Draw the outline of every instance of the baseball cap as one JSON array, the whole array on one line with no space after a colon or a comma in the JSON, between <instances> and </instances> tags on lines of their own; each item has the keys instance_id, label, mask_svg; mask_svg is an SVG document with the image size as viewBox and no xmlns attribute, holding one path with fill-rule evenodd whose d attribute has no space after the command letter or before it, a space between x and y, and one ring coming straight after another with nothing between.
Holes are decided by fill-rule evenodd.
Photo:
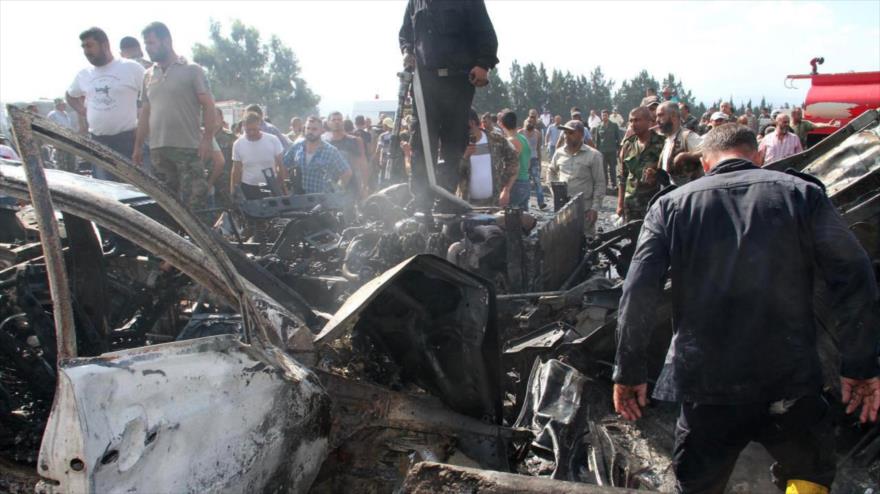
<instances>
[{"instance_id":1,"label":"baseball cap","mask_svg":"<svg viewBox=\"0 0 880 494\"><path fill-rule=\"evenodd\" d=\"M714 121L719 119L727 121L728 119L727 115L723 112L717 111L712 114L709 120L714 122Z\"/></svg>"},{"instance_id":2,"label":"baseball cap","mask_svg":"<svg viewBox=\"0 0 880 494\"><path fill-rule=\"evenodd\" d=\"M394 124L394 122L390 117L386 117L386 118L382 120L382 124L387 127L389 128L393 128Z\"/></svg>"},{"instance_id":3,"label":"baseball cap","mask_svg":"<svg viewBox=\"0 0 880 494\"><path fill-rule=\"evenodd\" d=\"M655 95L650 95L652 96L647 96L641 100L641 106L648 107L660 103L659 97Z\"/></svg>"},{"instance_id":4,"label":"baseball cap","mask_svg":"<svg viewBox=\"0 0 880 494\"><path fill-rule=\"evenodd\" d=\"M558 126L559 129L575 132L580 131L584 131L585 128L583 122L578 120L571 120L563 125Z\"/></svg>"}]
</instances>

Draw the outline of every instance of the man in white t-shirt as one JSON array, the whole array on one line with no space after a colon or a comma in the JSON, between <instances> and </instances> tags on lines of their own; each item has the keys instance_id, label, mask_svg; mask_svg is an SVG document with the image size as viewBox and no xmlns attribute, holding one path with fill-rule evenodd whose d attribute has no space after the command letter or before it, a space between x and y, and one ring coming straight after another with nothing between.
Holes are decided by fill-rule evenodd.
<instances>
[{"instance_id":1,"label":"man in white t-shirt","mask_svg":"<svg viewBox=\"0 0 880 494\"><path fill-rule=\"evenodd\" d=\"M601 124L601 118L597 115L595 110L590 110L589 117L587 123L588 128L592 129L596 127Z\"/></svg>"},{"instance_id":2,"label":"man in white t-shirt","mask_svg":"<svg viewBox=\"0 0 880 494\"><path fill-rule=\"evenodd\" d=\"M262 116L250 111L244 118L244 134L233 143L232 154L233 164L231 182L231 193L235 197L238 190L245 199L260 199L263 195L259 186L266 181L262 170L272 169L284 189L283 180L285 176L281 158L283 151L283 147L279 139L273 135L261 131Z\"/></svg>"},{"instance_id":3,"label":"man in white t-shirt","mask_svg":"<svg viewBox=\"0 0 880 494\"><path fill-rule=\"evenodd\" d=\"M92 66L84 69L78 73L66 94L67 103L79 114L80 129L88 129L93 139L113 149L126 157L132 156L138 112L138 102L142 90L144 75L144 67L132 60L113 58L106 32L94 26L80 34L81 45L85 56ZM94 169L93 177L104 179L115 179L112 175L102 169Z\"/></svg>"},{"instance_id":4,"label":"man in white t-shirt","mask_svg":"<svg viewBox=\"0 0 880 494\"><path fill-rule=\"evenodd\" d=\"M286 171L282 165L283 146L277 137L261 130L263 123L262 115L255 112L248 112L244 118L243 127L244 131L242 136L235 141L232 150L233 168L232 166L231 189L233 197L239 199L260 199L266 195L261 191L260 186L265 181L264 170L273 169L284 194L287 193L285 183ZM263 242L267 239L268 221L247 217L245 235L252 235L252 241Z\"/></svg>"},{"instance_id":5,"label":"man in white t-shirt","mask_svg":"<svg viewBox=\"0 0 880 494\"><path fill-rule=\"evenodd\" d=\"M505 207L509 205L511 191L519 171L519 160L516 152L503 136L481 128L481 119L472 108L469 112L469 138L470 144L465 151L459 165L459 174L458 195L476 206L496 206Z\"/></svg>"}]
</instances>

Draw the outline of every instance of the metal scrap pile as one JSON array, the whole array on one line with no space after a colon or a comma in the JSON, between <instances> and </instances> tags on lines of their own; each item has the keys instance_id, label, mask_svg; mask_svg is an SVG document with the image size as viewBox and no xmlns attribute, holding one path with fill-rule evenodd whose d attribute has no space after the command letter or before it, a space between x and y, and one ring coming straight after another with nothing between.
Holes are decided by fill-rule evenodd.
<instances>
[{"instance_id":1,"label":"metal scrap pile","mask_svg":"<svg viewBox=\"0 0 880 494\"><path fill-rule=\"evenodd\" d=\"M613 412L609 399L617 303L641 224L631 223L582 242L583 210L577 197L552 214L484 211L427 218L410 214L407 186L394 186L368 198L356 218L346 217L331 196L278 197L245 203L242 214L271 221L267 243L250 243L209 230L150 177L108 149L11 108L26 164L0 163L0 194L27 201L50 197L63 225L63 266L42 256L53 215L33 202L38 228L23 222L25 210L7 202L0 209L0 397L0 456L37 467L40 492L174 491L457 492L482 489L494 492L615 492L617 487L669 491L673 481L669 466L676 409L659 403L637 424L623 422ZM799 160L821 179L873 258L879 261L880 139L877 113L869 112ZM876 430L859 429L841 414L835 420L842 463L836 490L843 493L879 481L880 441ZM39 139L109 169L127 183L106 183L49 169L41 186L31 140ZM671 334L669 301L658 300L649 369L660 369ZM48 280L69 277L70 297L50 293ZM828 329L823 356L831 370L834 356L833 334ZM746 478L740 489L761 490L767 480ZM102 247L92 223L113 240L113 248ZM55 329L62 313L69 313L71 323ZM833 396L835 377L830 371L828 392Z\"/></svg>"}]
</instances>

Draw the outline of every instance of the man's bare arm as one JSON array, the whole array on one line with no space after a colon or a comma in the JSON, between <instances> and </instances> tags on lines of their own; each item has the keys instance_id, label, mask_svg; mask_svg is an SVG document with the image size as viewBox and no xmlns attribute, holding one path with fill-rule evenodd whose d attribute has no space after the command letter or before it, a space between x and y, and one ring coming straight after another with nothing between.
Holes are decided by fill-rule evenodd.
<instances>
[{"instance_id":1,"label":"man's bare arm","mask_svg":"<svg viewBox=\"0 0 880 494\"><path fill-rule=\"evenodd\" d=\"M210 187L215 187L217 181L222 174L225 163L225 158L220 150L213 150L211 154L212 169L208 179L208 183Z\"/></svg>"},{"instance_id":2,"label":"man's bare arm","mask_svg":"<svg viewBox=\"0 0 880 494\"><path fill-rule=\"evenodd\" d=\"M213 97L208 93L197 93L198 100L202 108L203 116L203 132L199 147L199 157L206 160L210 155L212 148L212 140L216 130L216 122L215 107Z\"/></svg>"},{"instance_id":3,"label":"man's bare arm","mask_svg":"<svg viewBox=\"0 0 880 494\"><path fill-rule=\"evenodd\" d=\"M277 179L280 184L282 191L285 195L288 193L287 186L286 184L288 176L286 168L283 165L282 158L282 154L275 155L275 172Z\"/></svg>"},{"instance_id":4,"label":"man's bare arm","mask_svg":"<svg viewBox=\"0 0 880 494\"><path fill-rule=\"evenodd\" d=\"M65 99L68 105L77 113L80 133L85 133L88 131L87 112L85 105L85 96L75 97L71 96L67 91L65 94Z\"/></svg>"},{"instance_id":5,"label":"man's bare arm","mask_svg":"<svg viewBox=\"0 0 880 494\"><path fill-rule=\"evenodd\" d=\"M339 182L343 189L347 186L353 175L352 169L348 168L340 177Z\"/></svg>"},{"instance_id":6,"label":"man's bare arm","mask_svg":"<svg viewBox=\"0 0 880 494\"><path fill-rule=\"evenodd\" d=\"M135 165L140 166L143 162L143 146L146 139L149 134L150 104L148 102L144 102L140 110L140 114L136 130L135 141L132 159Z\"/></svg>"},{"instance_id":7,"label":"man's bare arm","mask_svg":"<svg viewBox=\"0 0 880 494\"><path fill-rule=\"evenodd\" d=\"M241 184L243 171L242 162L234 160L232 166L230 181L230 194L234 195L237 187Z\"/></svg>"}]
</instances>

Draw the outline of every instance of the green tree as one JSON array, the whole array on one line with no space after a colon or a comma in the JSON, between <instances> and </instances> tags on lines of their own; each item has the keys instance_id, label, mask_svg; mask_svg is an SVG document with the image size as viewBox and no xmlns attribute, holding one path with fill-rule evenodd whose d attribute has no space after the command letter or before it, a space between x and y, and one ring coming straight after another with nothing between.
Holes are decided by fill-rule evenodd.
<instances>
[{"instance_id":1,"label":"green tree","mask_svg":"<svg viewBox=\"0 0 880 494\"><path fill-rule=\"evenodd\" d=\"M552 70L549 80L547 93L548 97L547 107L553 115L562 115L565 122L568 117L568 112L571 105L572 95L569 94L569 89L572 84L572 76L569 72L563 73L559 70Z\"/></svg>"},{"instance_id":2,"label":"green tree","mask_svg":"<svg viewBox=\"0 0 880 494\"><path fill-rule=\"evenodd\" d=\"M499 75L497 69L492 69L489 73L489 84L485 87L476 89L473 102L473 106L478 113L488 112L495 113L503 109L511 106L508 85Z\"/></svg>"},{"instance_id":3,"label":"green tree","mask_svg":"<svg viewBox=\"0 0 880 494\"><path fill-rule=\"evenodd\" d=\"M612 92L613 94L614 81L606 78L600 66L596 66L590 74L589 79L589 86L588 97L586 105L589 109L596 110L597 115L604 109L610 110L613 105Z\"/></svg>"},{"instance_id":4,"label":"green tree","mask_svg":"<svg viewBox=\"0 0 880 494\"><path fill-rule=\"evenodd\" d=\"M510 69L510 80L508 85L510 101L510 108L519 114L519 108L527 105L525 92L522 66L515 60L513 60Z\"/></svg>"},{"instance_id":5,"label":"green tree","mask_svg":"<svg viewBox=\"0 0 880 494\"><path fill-rule=\"evenodd\" d=\"M626 118L631 110L640 106L642 98L645 97L647 88L658 88L657 80L645 70L642 70L637 76L632 79L623 82L614 97L614 103L618 108L620 113Z\"/></svg>"},{"instance_id":6,"label":"green tree","mask_svg":"<svg viewBox=\"0 0 880 494\"><path fill-rule=\"evenodd\" d=\"M524 121L529 109L534 109L538 110L546 104L547 100L546 87L547 89L546 74L542 64L540 68L535 66L532 62L524 66L522 72L522 80L521 85L523 93L523 98L517 105L515 110L521 121Z\"/></svg>"},{"instance_id":7,"label":"green tree","mask_svg":"<svg viewBox=\"0 0 880 494\"><path fill-rule=\"evenodd\" d=\"M210 21L210 42L206 45L198 43L193 47L193 61L205 67L215 100L236 100L248 104L256 103L266 107L268 116L280 124L286 122L293 116L314 113L320 100L319 96L315 95L301 76L299 63L292 49L288 47L275 35L271 36L268 43L262 43L259 31L254 27L244 25L239 19L231 23L229 36L224 36L220 22Z\"/></svg>"}]
</instances>

